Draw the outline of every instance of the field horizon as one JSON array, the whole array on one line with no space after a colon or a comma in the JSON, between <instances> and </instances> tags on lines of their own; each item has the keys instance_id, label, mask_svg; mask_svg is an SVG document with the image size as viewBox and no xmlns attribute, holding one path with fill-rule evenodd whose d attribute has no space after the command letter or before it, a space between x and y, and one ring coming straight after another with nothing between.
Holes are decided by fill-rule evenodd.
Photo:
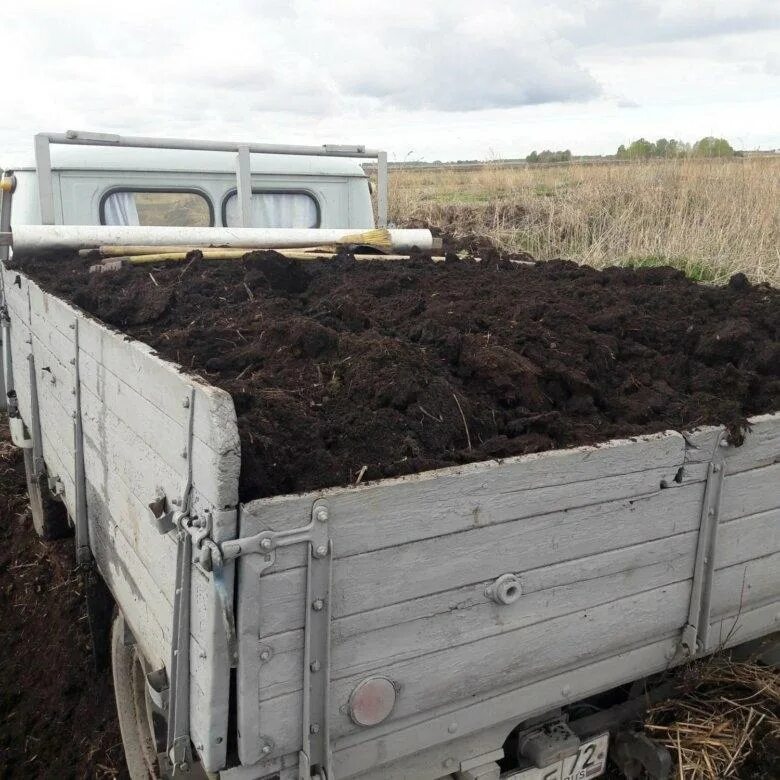
<instances>
[{"instance_id":1,"label":"field horizon","mask_svg":"<svg viewBox=\"0 0 780 780\"><path fill-rule=\"evenodd\" d=\"M706 160L693 158L604 163L597 165L582 163L518 166L492 162L462 170L444 165L390 169L389 211L391 221L399 225L424 223L458 237L484 235L505 251L526 252L541 260L564 258L601 268L610 265L638 266L670 265L701 281L723 282L736 272L743 272L753 281L780 285L780 157L760 156Z\"/></svg>"}]
</instances>

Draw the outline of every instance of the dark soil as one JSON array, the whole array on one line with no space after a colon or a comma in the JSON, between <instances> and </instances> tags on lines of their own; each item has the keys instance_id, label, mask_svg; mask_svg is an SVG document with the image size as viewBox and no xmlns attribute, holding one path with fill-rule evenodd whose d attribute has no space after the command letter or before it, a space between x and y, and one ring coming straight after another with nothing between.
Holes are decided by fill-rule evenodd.
<instances>
[{"instance_id":1,"label":"dark soil","mask_svg":"<svg viewBox=\"0 0 780 780\"><path fill-rule=\"evenodd\" d=\"M27 511L25 479L21 451L9 446L5 421L0 419L0 778L107 778L126 777L120 736L116 720L110 672L98 674L94 671L80 578L75 569L72 538L44 543L35 536Z\"/></svg>"},{"instance_id":2,"label":"dark soil","mask_svg":"<svg viewBox=\"0 0 780 780\"><path fill-rule=\"evenodd\" d=\"M597 270L562 261L521 265L480 245L481 263L448 254L446 262L434 263L422 256L406 261L357 262L346 254L333 260L295 262L273 252L255 252L238 261L204 261L197 256L183 263L89 275L89 261L71 256L20 260L19 265L49 290L68 299L100 319L153 346L161 354L230 392L235 402L242 444L241 500L406 474L455 464L605 441L614 438L720 423L728 425L732 441L739 444L748 415L780 410L780 291L736 275L726 287L705 287L669 268Z\"/></svg>"}]
</instances>

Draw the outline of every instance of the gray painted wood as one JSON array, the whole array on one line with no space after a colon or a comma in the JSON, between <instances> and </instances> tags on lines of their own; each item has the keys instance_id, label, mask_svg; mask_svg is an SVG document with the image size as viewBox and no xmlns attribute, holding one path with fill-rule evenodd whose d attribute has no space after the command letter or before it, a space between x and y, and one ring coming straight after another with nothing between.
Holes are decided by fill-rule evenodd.
<instances>
[{"instance_id":1,"label":"gray painted wood","mask_svg":"<svg viewBox=\"0 0 780 780\"><path fill-rule=\"evenodd\" d=\"M47 295L22 275L5 273L13 289L9 300L15 366L25 366L30 350L35 354L44 456L51 474L59 475L65 485L65 500L72 514L75 507L73 422L75 379L75 338L71 325L79 318L79 360L89 523L93 552L99 566L148 658L157 666L169 663L176 545L171 537L158 535L147 504L161 493L178 498L185 478L184 448L189 412L182 403L193 387L195 391L193 463L193 503L198 511L216 510L235 505L240 452L232 400L227 394L186 375L175 366L156 357L148 347L105 328L54 296ZM195 568L192 593L192 735L210 766L216 769L225 759L229 677L223 622L216 605L210 576ZM223 512L214 534L219 538L234 538L236 527ZM19 370L23 414L29 420L29 379Z\"/></svg>"},{"instance_id":2,"label":"gray painted wood","mask_svg":"<svg viewBox=\"0 0 780 780\"><path fill-rule=\"evenodd\" d=\"M460 646L389 665L382 671L402 688L392 717L401 719L449 704L462 703L471 696L532 681L542 675L550 675L568 668L581 667L605 657L618 655L625 650L668 636L683 624L687 615L687 599L690 592L690 581L683 581L550 620L545 623L497 635L477 643ZM260 712L263 733L272 738L279 751L286 752L296 749L298 737L295 728L300 716L301 696L296 692L263 703ZM331 727L334 738L338 738L357 729L342 709L354 687L366 674L361 674L334 681L332 688Z\"/></svg>"},{"instance_id":3,"label":"gray painted wood","mask_svg":"<svg viewBox=\"0 0 780 780\"><path fill-rule=\"evenodd\" d=\"M613 686L635 680L639 669L646 675L668 668L670 655L674 652L676 636L590 664L586 667L530 683L521 689L512 689L490 697L480 697L462 707L406 719L401 727L390 725L360 731L337 740L334 762L339 778L369 777L372 772L381 772L381 776L401 780L406 777L425 778L438 778L445 757L455 757L455 762L472 757L473 753L460 752L463 738L476 733L483 733L494 724L505 724L505 731L495 737L499 746L511 727L519 720L535 716L553 707L564 705ZM780 627L780 601L754 610L743 612L738 627L726 644L730 646L764 633L768 624ZM409 756L409 760L388 763L394 756ZM457 726L454 739L450 729L453 723Z\"/></svg>"},{"instance_id":4,"label":"gray painted wood","mask_svg":"<svg viewBox=\"0 0 780 780\"><path fill-rule=\"evenodd\" d=\"M671 432L629 440L616 440L600 446L563 450L443 469L351 488L340 488L309 493L297 496L283 496L250 502L242 507L241 535L245 536L265 528L280 530L301 526L309 515L313 502L319 498L327 500L335 518L349 518L350 530L336 554L343 556L438 536L542 513L547 509L548 487L559 486L557 510L656 492L662 479L673 481L677 469L683 464L685 443L680 434ZM387 515L392 507L393 524L376 523L374 518Z\"/></svg>"},{"instance_id":5,"label":"gray painted wood","mask_svg":"<svg viewBox=\"0 0 780 780\"><path fill-rule=\"evenodd\" d=\"M550 487L539 489L530 481L516 490L469 475L470 485L447 483L438 495L429 485L415 507L399 489L407 480L388 481L364 488L255 502L244 517L249 529L304 526L317 495L327 498L335 548L333 649L334 709L343 708L352 686L370 673L388 674L402 685L402 696L415 689L409 711L399 707L392 717L403 720L426 710L507 684L512 673L545 674L557 669L554 654L539 668L524 669L515 656L538 657L541 651L528 636L554 637L556 646L588 647L577 631L584 617L604 610L615 626L595 624L594 653L622 654L622 649L606 649L609 642L636 642L644 630L648 639L678 634L685 622L706 471L705 449L718 433L697 432L643 473L626 464L627 474L580 480L575 469L558 477L542 470ZM775 449L780 415L758 420L743 449L727 448L728 474L725 482L713 606L724 615L741 603L742 612L778 597L778 583L772 579L777 560L766 552L778 547L780 508ZM265 736L280 741L287 730L293 736L285 748L296 749L295 725L300 699L304 570L298 566L301 553L290 551L263 576L255 598L240 603L241 630L247 642L271 649L271 659L252 670L239 668L239 687L259 681L257 708L244 701L244 722L253 722ZM511 607L497 607L484 598L484 585L505 570L519 574L527 592ZM635 610L621 608L631 596L642 599L652 592L663 602L656 617L645 614L635 629ZM336 717L340 736L355 732L341 709ZM250 557L242 560L242 575L259 582ZM472 690L460 678L471 673L469 661L477 667ZM385 529L391 529L396 543L390 552L386 546ZM567 662L576 665L589 663L586 652ZM473 505L479 505L478 524L474 523Z\"/></svg>"},{"instance_id":6,"label":"gray painted wood","mask_svg":"<svg viewBox=\"0 0 780 780\"><path fill-rule=\"evenodd\" d=\"M522 574L523 596L512 605L498 606L487 599L483 588L491 580L335 620L332 631L333 646L332 676L338 678L362 671L367 673L392 662L480 640L496 634L535 624L612 600L616 593L625 596L686 579L692 575L697 536L695 530L680 534L587 557L530 570ZM726 594L733 583L733 572L739 565L763 556L769 538L778 532L780 511L756 517L743 518L725 525L718 565L730 572L721 589ZM271 649L272 657L260 670L260 699L268 699L300 689L301 681L303 630L299 629L263 637L263 646ZM761 583L751 575L747 579L747 589L769 584L765 577ZM755 592L744 604L752 603L758 598Z\"/></svg>"}]
</instances>

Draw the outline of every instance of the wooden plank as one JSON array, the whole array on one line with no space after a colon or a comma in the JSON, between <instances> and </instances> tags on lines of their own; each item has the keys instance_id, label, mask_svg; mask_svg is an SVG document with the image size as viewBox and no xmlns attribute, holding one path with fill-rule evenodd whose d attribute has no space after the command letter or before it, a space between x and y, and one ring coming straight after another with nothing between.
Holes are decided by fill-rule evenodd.
<instances>
[{"instance_id":1,"label":"wooden plank","mask_svg":"<svg viewBox=\"0 0 780 780\"><path fill-rule=\"evenodd\" d=\"M42 453L50 468L51 477L59 477L65 489L63 499L71 515L75 510L75 492L73 479L75 473L73 420L70 412L63 410L54 400L52 377L61 385L67 384L67 374L59 361L52 361L51 372L41 372L36 362L36 376L38 388L39 410L42 421ZM28 331L19 329L17 320L17 327L11 330L11 342L15 384L22 418L31 427L31 396L28 357L31 350L36 353L36 361L41 351L36 338Z\"/></svg>"},{"instance_id":2,"label":"wooden plank","mask_svg":"<svg viewBox=\"0 0 780 780\"><path fill-rule=\"evenodd\" d=\"M723 522L718 531L715 565L716 569L723 568L745 562L775 552L780 552L780 508ZM780 588L780 576L777 584Z\"/></svg>"},{"instance_id":3,"label":"wooden plank","mask_svg":"<svg viewBox=\"0 0 780 780\"><path fill-rule=\"evenodd\" d=\"M690 582L683 581L532 626L389 666L382 672L399 684L401 691L392 718L399 719L447 704L465 701L471 696L525 684L568 667L579 667L664 638L681 627L687 616ZM265 736L273 740L276 754L289 752L299 748L301 700L299 692L260 703L256 721ZM352 690L363 676L358 675L335 681L331 688L331 734L336 739L357 730L346 713L346 704Z\"/></svg>"},{"instance_id":4,"label":"wooden plank","mask_svg":"<svg viewBox=\"0 0 780 780\"><path fill-rule=\"evenodd\" d=\"M666 433L629 440L616 440L600 446L561 450L438 470L351 488L338 488L295 496L285 496L254 501L242 506L241 535L246 536L267 528L282 530L308 524L312 504L318 498L326 498L335 522L349 528L335 552L339 557L495 524L550 511L601 503L610 499L629 498L658 491L661 480L671 484L684 459L684 440L678 433ZM547 488L559 486L555 505L549 506L550 493Z\"/></svg>"},{"instance_id":5,"label":"wooden plank","mask_svg":"<svg viewBox=\"0 0 780 780\"><path fill-rule=\"evenodd\" d=\"M721 522L740 517L780 508L780 462L726 476L724 480L720 511Z\"/></svg>"},{"instance_id":6,"label":"wooden plank","mask_svg":"<svg viewBox=\"0 0 780 780\"><path fill-rule=\"evenodd\" d=\"M411 493L398 508L394 503L392 494L377 496L364 504L329 500L331 536L336 540L334 556L338 559L372 550L379 559L384 553L386 540L395 539L394 549L420 540L437 546L437 539L489 527L493 528L520 520L527 520L531 523L554 527L565 512L584 518L598 516L605 502L623 500L627 506L637 505L662 491L661 483L672 485L667 490L674 491L688 486L666 479L677 470L660 467L647 471L599 479L503 493L489 493L490 483L483 483L469 496L458 492L449 484L443 486L443 491L423 491L418 502ZM279 550L272 571L277 572L304 564L304 552L302 547L290 547ZM266 510L263 520L270 525L276 525L277 513ZM300 512L304 507L298 497L291 497L290 501ZM310 505L306 516L299 518L298 525L304 525L311 512ZM432 527L442 527L440 536L431 535ZM282 512L287 519L287 508Z\"/></svg>"},{"instance_id":7,"label":"wooden plank","mask_svg":"<svg viewBox=\"0 0 780 780\"><path fill-rule=\"evenodd\" d=\"M486 600L483 587L472 588L467 596L471 601L450 604L450 609L376 629L361 629L361 615L334 622L332 637L331 680L376 672L400 662L417 658L422 664L424 655L483 640L614 601L617 593L623 598L683 580L691 576L696 542L694 533L673 537L682 550L675 558L597 578L575 582L525 594L513 604L500 606ZM272 658L262 666L259 679L261 700L271 699L301 689L303 633L301 629L272 637L264 638L262 644L272 650Z\"/></svg>"},{"instance_id":8,"label":"wooden plank","mask_svg":"<svg viewBox=\"0 0 780 780\"><path fill-rule=\"evenodd\" d=\"M433 714L427 713L360 731L336 740L334 746L334 763L337 776L343 778L380 776L393 780L420 776L412 764L400 764L401 771L396 773L396 762L406 756L430 756L432 761L431 766L441 766L444 758L450 755L452 735L449 728L453 722L458 723L457 738L480 733L497 724L513 724L604 690L668 668L668 657L674 650L678 637L676 633L667 638L588 665L574 671L548 677L524 686L485 697L480 697L457 709L443 708ZM730 646L766 633L767 628L780 623L775 614L780 615L780 601L743 613L736 630L728 641ZM564 690L570 691L569 697L562 695Z\"/></svg>"},{"instance_id":9,"label":"wooden plank","mask_svg":"<svg viewBox=\"0 0 780 780\"><path fill-rule=\"evenodd\" d=\"M44 292L35 283L29 283L29 293L33 311L41 312L46 322L68 337L74 318L79 317L79 335L80 349L104 370L110 372L174 421L183 416L181 402L191 386L196 389L195 424L196 436L218 454L235 451L239 443L232 400L228 393L180 372L175 365L158 357L152 348L104 325L53 295Z\"/></svg>"},{"instance_id":10,"label":"wooden plank","mask_svg":"<svg viewBox=\"0 0 780 780\"><path fill-rule=\"evenodd\" d=\"M80 349L79 364L82 387L82 403L88 402L87 393L97 402L92 405L101 415L109 411L119 418L129 421L145 446L136 455L140 462L147 461L147 451L162 458L171 469L183 474L184 468L181 453L186 441L189 417L189 411L181 404L187 392L187 385L182 381L177 395L178 405L176 417L172 418L145 398L139 390L149 381L156 381L154 377L145 377L145 363L137 365L138 384L132 387L117 377L105 364L99 363L84 350ZM215 451L210 442L204 442L201 437L195 435L193 443L193 476L202 494L216 506L224 508L226 482L230 480L231 471L235 465L232 458ZM52 325L46 313L33 306L31 317L33 331L58 354L75 355L74 332L63 333ZM204 396L196 393L196 416L199 402L203 406ZM56 308L50 303L49 313ZM233 475L237 479L237 469Z\"/></svg>"},{"instance_id":11,"label":"wooden plank","mask_svg":"<svg viewBox=\"0 0 780 780\"><path fill-rule=\"evenodd\" d=\"M703 485L673 487L636 500L620 500L595 506L557 512L400 546L390 553L379 551L337 560L334 565L333 608L336 618L467 585L484 582L506 572L517 573L647 542L698 528ZM304 568L265 574L255 597L242 599L239 605L239 621L256 637L302 627L304 604ZM240 560L241 576L250 582L259 583L258 560L254 555ZM336 550L342 543L342 537L334 534ZM554 506L555 497L551 494L548 506Z\"/></svg>"},{"instance_id":12,"label":"wooden plank","mask_svg":"<svg viewBox=\"0 0 780 780\"><path fill-rule=\"evenodd\" d=\"M168 599L172 592L175 560L170 557L160 559L158 553L162 549L176 549L171 541L161 537L153 526L148 503L154 499L158 490L171 497L179 494L184 477L183 461L177 450L177 472L172 468L128 426L127 421L137 421L126 413L124 419L117 416L86 388L82 387L82 416L84 436L86 476L92 488L109 508L108 516L119 519L120 527L128 540L138 548L142 559ZM60 376L65 369L38 339L38 331L34 331L34 340L38 353L38 381L43 430L50 434L59 434L60 451L66 451L62 439L72 427L70 416L61 406L72 399L72 392L67 382L69 378ZM55 385L47 380L50 373L58 378ZM48 372L39 366L43 362L53 370ZM73 458L72 442L68 450Z\"/></svg>"},{"instance_id":13,"label":"wooden plank","mask_svg":"<svg viewBox=\"0 0 780 780\"><path fill-rule=\"evenodd\" d=\"M769 465L780 461L780 412L755 416L749 419L750 428L746 434L744 443L738 447L730 446L725 448L724 453L727 474L733 474L746 470ZM686 450L686 463L704 463L710 459L720 432L724 430L723 426L709 426L684 433L688 446Z\"/></svg>"},{"instance_id":14,"label":"wooden plank","mask_svg":"<svg viewBox=\"0 0 780 780\"><path fill-rule=\"evenodd\" d=\"M698 532L693 530L678 535L524 572L522 576L523 594L515 604L499 607L488 600L484 591L490 580L334 620L332 631L333 660L332 673L334 678L362 671L375 671L387 664L540 622L614 599L691 577ZM259 668L260 698L271 698L299 689L301 682L303 627L291 631L261 637L263 646L271 649L273 657ZM778 532L779 513L739 519L724 526L722 539L726 542L717 559L722 568L761 556L766 548L767 535ZM276 610L285 611L288 605L280 604Z\"/></svg>"},{"instance_id":15,"label":"wooden plank","mask_svg":"<svg viewBox=\"0 0 780 780\"><path fill-rule=\"evenodd\" d=\"M780 552L776 552L718 570L714 573L711 614L714 619L737 614L777 599L780 594Z\"/></svg>"}]
</instances>

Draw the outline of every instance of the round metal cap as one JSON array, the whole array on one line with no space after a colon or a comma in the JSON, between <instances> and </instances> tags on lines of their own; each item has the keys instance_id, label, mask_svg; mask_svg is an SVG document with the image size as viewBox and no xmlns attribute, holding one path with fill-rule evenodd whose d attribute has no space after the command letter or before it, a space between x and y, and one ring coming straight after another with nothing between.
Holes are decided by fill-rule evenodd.
<instances>
[{"instance_id":1,"label":"round metal cap","mask_svg":"<svg viewBox=\"0 0 780 780\"><path fill-rule=\"evenodd\" d=\"M349 715L356 724L362 726L374 726L384 721L391 713L396 700L396 688L390 680L384 677L369 677L360 682L351 693L349 700Z\"/></svg>"}]
</instances>

